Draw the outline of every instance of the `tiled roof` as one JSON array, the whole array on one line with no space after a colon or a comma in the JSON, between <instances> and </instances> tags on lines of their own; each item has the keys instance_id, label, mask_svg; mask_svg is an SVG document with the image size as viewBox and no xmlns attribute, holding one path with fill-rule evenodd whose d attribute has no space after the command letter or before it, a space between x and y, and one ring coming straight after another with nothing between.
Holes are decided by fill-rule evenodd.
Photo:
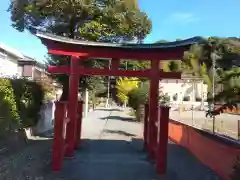
<instances>
[{"instance_id":1,"label":"tiled roof","mask_svg":"<svg viewBox=\"0 0 240 180\"><path fill-rule=\"evenodd\" d=\"M103 47L115 48L134 49L157 49L172 48L176 47L187 46L204 41L203 38L199 37L194 37L189 39L178 41L171 42L165 43L144 44L116 43L109 43L97 42L89 41L77 40L61 36L54 35L50 33L37 32L36 35L37 36L42 39L46 39L58 42L73 44L79 45L82 46Z\"/></svg>"}]
</instances>

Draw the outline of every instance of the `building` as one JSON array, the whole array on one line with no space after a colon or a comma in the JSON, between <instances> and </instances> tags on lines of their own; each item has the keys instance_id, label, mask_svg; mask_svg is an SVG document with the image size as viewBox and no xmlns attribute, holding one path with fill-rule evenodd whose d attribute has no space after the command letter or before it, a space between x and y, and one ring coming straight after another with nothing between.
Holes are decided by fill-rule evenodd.
<instances>
[{"instance_id":1,"label":"building","mask_svg":"<svg viewBox=\"0 0 240 180\"><path fill-rule=\"evenodd\" d=\"M40 63L34 59L30 57L26 56L24 56L24 57L18 60L19 72L23 78L24 77L34 80L37 80L45 77L49 75L48 74L46 70L46 68L44 64Z\"/></svg>"},{"instance_id":2,"label":"building","mask_svg":"<svg viewBox=\"0 0 240 180\"><path fill-rule=\"evenodd\" d=\"M8 77L17 76L17 77L21 76L21 70L19 69L18 62L19 59L24 58L23 54L14 49L7 46L1 43L0 44L0 76Z\"/></svg>"},{"instance_id":3,"label":"building","mask_svg":"<svg viewBox=\"0 0 240 180\"><path fill-rule=\"evenodd\" d=\"M204 84L204 80L200 77L195 77L187 75L183 75L182 78L183 79L178 79L174 80L174 79L165 80L161 80L160 83L160 89L164 94L168 94L169 97L171 102L181 102L185 101L194 102L202 102L206 101L207 97L207 86L208 85Z\"/></svg>"},{"instance_id":4,"label":"building","mask_svg":"<svg viewBox=\"0 0 240 180\"><path fill-rule=\"evenodd\" d=\"M1 43L0 44L0 77L15 77L20 78L22 77L27 78L33 80L39 80L44 79L44 81L48 81L49 83L54 85L55 89L56 98L58 98L61 94L61 86L54 81L50 76L50 75L46 70L46 69L45 65L30 57L24 55L20 52L16 50Z\"/></svg>"}]
</instances>

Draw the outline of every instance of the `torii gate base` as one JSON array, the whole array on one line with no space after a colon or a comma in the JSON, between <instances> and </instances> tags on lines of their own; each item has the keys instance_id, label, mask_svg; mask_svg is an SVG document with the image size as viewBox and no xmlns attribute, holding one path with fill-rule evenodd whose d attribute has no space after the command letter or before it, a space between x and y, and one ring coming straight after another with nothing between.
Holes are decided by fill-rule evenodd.
<instances>
[{"instance_id":1,"label":"torii gate base","mask_svg":"<svg viewBox=\"0 0 240 180\"><path fill-rule=\"evenodd\" d=\"M82 102L78 103L78 84L80 76L89 75L112 76L139 77L149 78L150 82L150 87L149 104L146 108L146 114L144 132L144 138L145 146L148 150L150 159L156 160L157 164L156 166L159 173L163 175L166 171L167 159L168 123L169 109L166 107L160 107L160 117L159 114L158 100L159 96L159 81L162 79L181 79L181 73L169 72L162 72L159 68L159 64L160 60L181 59L185 50L189 48L192 44L202 39L196 38L198 37L182 41L168 43L144 44L142 45L98 43L94 42L86 42L74 40L52 35L38 33L37 35L47 47L50 54L71 56L70 66L49 66L48 71L51 73L69 74L69 102L56 102L55 122L53 147L52 166L52 171L59 171L62 167L62 160L64 156L70 157L74 156L74 149L79 145L80 139L82 115ZM119 70L120 59L124 59L149 60L151 63L151 68L146 70ZM108 58L113 58L111 62L111 68L107 69L85 68L81 63L83 60L91 57Z\"/></svg>"},{"instance_id":2,"label":"torii gate base","mask_svg":"<svg viewBox=\"0 0 240 180\"><path fill-rule=\"evenodd\" d=\"M64 157L69 156L69 152L67 152L68 147L69 149L69 144L66 138L66 130L69 123L69 119L67 116L67 102L59 101L55 103L56 105L55 113L54 132L53 148L52 155L52 170L55 171L60 171L62 168L62 162ZM72 139L71 143L74 143L74 149L78 148L81 142L81 132L82 120L83 102L81 101L79 102L78 103L78 110L76 115L77 119L75 127L73 130L75 137L76 138Z\"/></svg>"}]
</instances>

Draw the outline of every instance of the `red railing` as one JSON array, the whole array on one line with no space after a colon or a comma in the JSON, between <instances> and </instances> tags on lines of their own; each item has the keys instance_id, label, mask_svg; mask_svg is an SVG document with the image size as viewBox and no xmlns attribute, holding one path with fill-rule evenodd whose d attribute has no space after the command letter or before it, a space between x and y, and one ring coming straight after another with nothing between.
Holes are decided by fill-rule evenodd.
<instances>
[{"instance_id":1,"label":"red railing","mask_svg":"<svg viewBox=\"0 0 240 180\"><path fill-rule=\"evenodd\" d=\"M144 126L144 130L143 134L144 140L144 146L148 153L151 160L156 162L156 169L159 174L164 174L166 173L167 163L167 154L168 136L168 132L169 112L169 107L164 106L160 106L158 110L159 110L158 115L159 115L155 120L155 121L151 120L150 122L149 117L149 105L145 105Z\"/></svg>"},{"instance_id":2,"label":"red railing","mask_svg":"<svg viewBox=\"0 0 240 180\"><path fill-rule=\"evenodd\" d=\"M57 171L61 170L62 166L62 162L66 152L66 149L68 145L66 139L66 131L69 121L70 121L68 117L68 106L67 102L59 101L55 103L56 107L55 112L54 131L53 149L52 154L52 169L53 171ZM81 134L82 114L82 109L83 103L82 101L78 103L78 117L75 128L75 140L74 138L75 148L79 146L81 138Z\"/></svg>"}]
</instances>

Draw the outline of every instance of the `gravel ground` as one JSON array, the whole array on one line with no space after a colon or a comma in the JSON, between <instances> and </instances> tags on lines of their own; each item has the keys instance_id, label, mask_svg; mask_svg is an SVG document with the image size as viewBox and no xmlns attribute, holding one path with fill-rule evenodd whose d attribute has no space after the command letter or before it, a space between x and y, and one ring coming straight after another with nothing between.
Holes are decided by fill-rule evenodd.
<instances>
[{"instance_id":1,"label":"gravel ground","mask_svg":"<svg viewBox=\"0 0 240 180\"><path fill-rule=\"evenodd\" d=\"M90 113L88 117L84 119L83 126L84 129L83 134L84 140L80 149L76 151L75 158L64 160L64 165L63 170L59 173L52 173L50 169L51 161L51 140L38 138L37 143L33 146L27 148L17 154L5 159L0 162L0 180L87 180L94 180L98 179L107 180L161 180L165 179L170 180L219 180L219 178L209 169L203 165L186 150L179 146L169 142L168 157L168 174L164 177L159 177L155 172L154 165L149 162L145 153L142 149L142 143L141 139L142 133L142 124L133 122L131 117L126 117L126 113L116 109L114 110L99 110Z\"/></svg>"}]
</instances>

